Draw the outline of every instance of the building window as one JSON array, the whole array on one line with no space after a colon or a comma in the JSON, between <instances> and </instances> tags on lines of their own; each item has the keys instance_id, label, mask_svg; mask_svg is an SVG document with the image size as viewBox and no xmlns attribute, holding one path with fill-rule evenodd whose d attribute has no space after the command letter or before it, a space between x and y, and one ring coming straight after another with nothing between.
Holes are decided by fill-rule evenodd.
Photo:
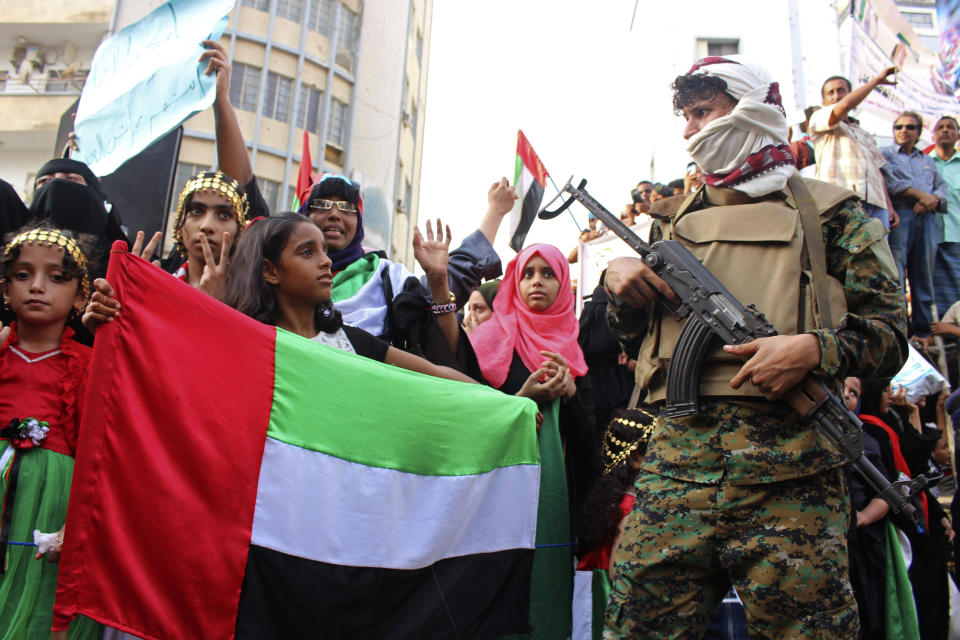
<instances>
[{"instance_id":1,"label":"building window","mask_svg":"<svg viewBox=\"0 0 960 640\"><path fill-rule=\"evenodd\" d=\"M344 145L346 110L347 104L335 98L331 100L328 129L327 143L342 148Z\"/></svg>"},{"instance_id":2,"label":"building window","mask_svg":"<svg viewBox=\"0 0 960 640\"><path fill-rule=\"evenodd\" d=\"M278 0L277 4L276 15L299 23L302 16L302 10L303 0Z\"/></svg>"},{"instance_id":3,"label":"building window","mask_svg":"<svg viewBox=\"0 0 960 640\"><path fill-rule=\"evenodd\" d=\"M302 86L299 99L296 117L294 123L298 127L313 133L317 133L318 129L318 118L320 102L322 97L322 91L314 87Z\"/></svg>"},{"instance_id":4,"label":"building window","mask_svg":"<svg viewBox=\"0 0 960 640\"><path fill-rule=\"evenodd\" d=\"M414 102L411 107L410 118L410 123L411 131L415 141L417 136L418 116L418 108L416 103Z\"/></svg>"},{"instance_id":5,"label":"building window","mask_svg":"<svg viewBox=\"0 0 960 640\"><path fill-rule=\"evenodd\" d=\"M58 93L67 92L78 92L82 90L86 79L90 70L79 70L66 74L61 70L51 69L47 71L45 87L45 92L54 92Z\"/></svg>"},{"instance_id":6,"label":"building window","mask_svg":"<svg viewBox=\"0 0 960 640\"><path fill-rule=\"evenodd\" d=\"M734 55L739 53L739 39L709 38L697 39L697 57Z\"/></svg>"},{"instance_id":7,"label":"building window","mask_svg":"<svg viewBox=\"0 0 960 640\"><path fill-rule=\"evenodd\" d=\"M262 112L264 116L270 117L282 122L288 122L290 114L290 105L293 88L293 79L273 72L268 72L263 108Z\"/></svg>"},{"instance_id":8,"label":"building window","mask_svg":"<svg viewBox=\"0 0 960 640\"><path fill-rule=\"evenodd\" d=\"M287 210L289 204L283 204L278 201L281 191L281 183L276 181L257 176L257 183L261 192L262 196L270 211L274 212Z\"/></svg>"},{"instance_id":9,"label":"building window","mask_svg":"<svg viewBox=\"0 0 960 640\"><path fill-rule=\"evenodd\" d=\"M257 10L266 12L269 11L269 6L270 0L240 0L240 5L246 7L252 8Z\"/></svg>"},{"instance_id":10,"label":"building window","mask_svg":"<svg viewBox=\"0 0 960 640\"><path fill-rule=\"evenodd\" d=\"M340 26L339 46L351 52L354 51L356 36L357 14L345 6L342 6L340 12Z\"/></svg>"},{"instance_id":11,"label":"building window","mask_svg":"<svg viewBox=\"0 0 960 640\"><path fill-rule=\"evenodd\" d=\"M255 112L257 105L261 68L237 62L232 63L231 83L229 95L231 103L238 109Z\"/></svg>"},{"instance_id":12,"label":"building window","mask_svg":"<svg viewBox=\"0 0 960 640\"><path fill-rule=\"evenodd\" d=\"M423 35L418 27L416 34L416 51L418 63L421 67L423 62L423 50L424 42Z\"/></svg>"},{"instance_id":13,"label":"building window","mask_svg":"<svg viewBox=\"0 0 960 640\"><path fill-rule=\"evenodd\" d=\"M923 12L907 11L901 10L902 15L913 28L918 31L929 31L934 29L934 20L932 12Z\"/></svg>"},{"instance_id":14,"label":"building window","mask_svg":"<svg viewBox=\"0 0 960 640\"><path fill-rule=\"evenodd\" d=\"M333 11L333 4L334 0L313 0L310 9L310 14L308 18L307 27L313 31L328 37L330 36L330 28Z\"/></svg>"}]
</instances>

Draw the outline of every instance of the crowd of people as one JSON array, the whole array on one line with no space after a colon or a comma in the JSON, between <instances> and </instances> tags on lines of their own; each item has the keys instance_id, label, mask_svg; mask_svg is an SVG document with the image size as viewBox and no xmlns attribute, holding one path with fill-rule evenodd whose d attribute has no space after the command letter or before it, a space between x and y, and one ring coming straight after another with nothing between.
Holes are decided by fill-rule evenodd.
<instances>
[{"instance_id":1,"label":"crowd of people","mask_svg":"<svg viewBox=\"0 0 960 640\"><path fill-rule=\"evenodd\" d=\"M651 265L636 256L612 259L577 318L569 264L578 258L545 243L526 246L503 267L492 242L518 195L504 178L492 183L478 229L452 251L450 231L439 219L416 231L412 246L423 277L363 246L363 186L340 174L321 175L297 212L269 212L257 186L229 95L230 63L220 44L207 41L207 72L216 74L217 168L192 177L178 196L171 254L155 255L162 236L128 232L90 168L70 158L53 159L40 169L29 208L3 183L0 270L4 301L0 378L0 490L1 505L0 639L50 636L59 551L70 534L64 528L92 345L98 332L124 314L122 301L105 276L112 241L129 240L133 252L198 290L261 322L341 350L435 377L481 384L537 402L542 494L565 495L566 509L539 509L536 527L572 544L533 554L529 637L706 638L825 638L948 638L955 551L949 496L951 418L960 421L960 392L917 399L889 382L906 361L909 344L923 354L950 354L960 326L960 186L956 164L957 120L947 114L936 123L933 152L920 151L921 116L907 110L892 122L895 146L880 150L849 114L873 89L895 81L892 67L859 88L838 76L824 82L821 108L809 111L805 137L792 143L776 83L761 66L737 57L703 59L674 81L673 110L685 118L690 163L683 178L665 185L641 180L619 218L630 226L641 216L652 217L651 240L678 240L743 303L757 306L778 334L711 348L699 370L697 411L673 411L666 376L683 338L671 311L683 305ZM863 421L863 453L891 482L905 477L930 480L912 499L919 520L892 512L881 494L785 396L809 378L825 383ZM573 605L579 573L589 575L602 604L586 630ZM106 630L82 616L70 626L70 637L100 637ZM911 598L895 602L888 593L898 583ZM594 218L584 240L603 232Z\"/></svg>"}]
</instances>

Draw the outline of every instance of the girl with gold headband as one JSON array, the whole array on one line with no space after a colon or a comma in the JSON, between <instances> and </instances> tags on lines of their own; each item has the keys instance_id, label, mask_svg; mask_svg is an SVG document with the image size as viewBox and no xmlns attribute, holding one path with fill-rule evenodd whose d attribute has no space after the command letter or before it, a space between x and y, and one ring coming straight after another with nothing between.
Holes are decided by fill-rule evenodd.
<instances>
[{"instance_id":1,"label":"girl with gold headband","mask_svg":"<svg viewBox=\"0 0 960 640\"><path fill-rule=\"evenodd\" d=\"M224 297L227 266L233 245L245 225L248 208L247 196L236 180L219 171L201 172L188 180L179 197L174 224L174 236L175 248L187 259L173 275L220 300Z\"/></svg>"},{"instance_id":2,"label":"girl with gold headband","mask_svg":"<svg viewBox=\"0 0 960 640\"><path fill-rule=\"evenodd\" d=\"M8 243L0 255L0 278L4 302L17 317L10 327L0 328L0 504L4 504L0 518L0 639L49 639L62 542L87 371L92 349L70 339L74 332L66 326L67 320L82 310L88 297L90 264L80 242L71 233L44 225L21 232ZM93 638L101 636L101 625L80 617L71 627L69 638Z\"/></svg>"},{"instance_id":3,"label":"girl with gold headband","mask_svg":"<svg viewBox=\"0 0 960 640\"><path fill-rule=\"evenodd\" d=\"M655 421L655 415L643 407L619 410L609 424L603 438L600 455L603 473L595 482L587 495L583 508L579 514L578 537L584 551L577 565L577 580L583 579L584 572L590 573L592 604L592 621L591 638L601 638L606 603L613 579L612 552L617 546L626 517L633 505L636 495L633 488ZM573 609L578 609L576 602Z\"/></svg>"}]
</instances>

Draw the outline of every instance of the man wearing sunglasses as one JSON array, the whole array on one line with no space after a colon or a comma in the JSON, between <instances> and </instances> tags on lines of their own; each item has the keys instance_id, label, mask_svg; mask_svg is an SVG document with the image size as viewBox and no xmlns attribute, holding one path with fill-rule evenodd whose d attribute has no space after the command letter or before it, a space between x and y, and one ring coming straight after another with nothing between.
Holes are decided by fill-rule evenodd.
<instances>
[{"instance_id":1,"label":"man wearing sunglasses","mask_svg":"<svg viewBox=\"0 0 960 640\"><path fill-rule=\"evenodd\" d=\"M900 220L899 226L891 230L888 240L904 288L909 277L912 307L910 322L911 334L924 338L930 335L931 309L933 302L932 265L939 233L938 224L934 214L946 212L946 187L933 160L916 147L923 127L921 115L911 111L905 111L898 116L892 129L896 146L885 147L882 151L887 163L888 191Z\"/></svg>"}]
</instances>

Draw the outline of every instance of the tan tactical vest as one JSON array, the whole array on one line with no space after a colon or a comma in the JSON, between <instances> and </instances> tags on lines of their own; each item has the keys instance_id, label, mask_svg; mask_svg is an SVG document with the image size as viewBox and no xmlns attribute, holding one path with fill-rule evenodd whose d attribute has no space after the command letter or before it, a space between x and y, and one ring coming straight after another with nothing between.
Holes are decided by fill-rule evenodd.
<instances>
[{"instance_id":1,"label":"tan tactical vest","mask_svg":"<svg viewBox=\"0 0 960 640\"><path fill-rule=\"evenodd\" d=\"M755 305L774 326L779 334L793 335L817 328L837 326L846 306L842 284L827 274L824 282L814 282L804 247L803 227L795 201L786 190L758 201L732 189L703 188L680 203L674 200L675 214L668 210L660 212L664 238L678 240L742 303ZM666 393L666 374L683 324L658 304L649 329L642 343L636 369L637 384L648 389L647 401L664 400ZM700 396L764 396L762 392L748 381L737 390L728 384L742 365L742 360L724 353L718 339L704 361L701 372ZM806 179L805 184L813 197L820 220L827 220L840 203L856 195L836 185ZM826 288L832 317L821 319L815 303L814 285Z\"/></svg>"}]
</instances>

